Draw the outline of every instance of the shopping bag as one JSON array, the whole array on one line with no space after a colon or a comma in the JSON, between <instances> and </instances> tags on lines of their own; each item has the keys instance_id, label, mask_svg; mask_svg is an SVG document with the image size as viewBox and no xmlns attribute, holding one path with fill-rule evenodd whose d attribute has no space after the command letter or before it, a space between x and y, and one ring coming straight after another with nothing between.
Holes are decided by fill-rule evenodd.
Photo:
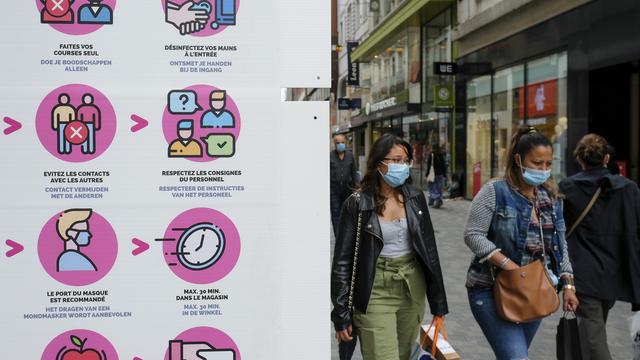
<instances>
[{"instance_id":1,"label":"shopping bag","mask_svg":"<svg viewBox=\"0 0 640 360\"><path fill-rule=\"evenodd\" d=\"M562 318L561 318L557 327L556 340L556 352L558 360L578 360L582 359L577 318L573 312L565 312Z\"/></svg>"},{"instance_id":2,"label":"shopping bag","mask_svg":"<svg viewBox=\"0 0 640 360\"><path fill-rule=\"evenodd\" d=\"M426 177L427 182L434 182L435 180L434 160L434 155L433 153L429 156L431 156L431 163L429 169L428 174Z\"/></svg>"},{"instance_id":3,"label":"shopping bag","mask_svg":"<svg viewBox=\"0 0 640 360\"><path fill-rule=\"evenodd\" d=\"M640 311L636 311L629 319L629 327L630 333L632 340L632 360L640 360Z\"/></svg>"},{"instance_id":4,"label":"shopping bag","mask_svg":"<svg viewBox=\"0 0 640 360\"><path fill-rule=\"evenodd\" d=\"M431 358L426 357L423 359L448 360L459 360L460 357L450 343L449 343L444 324L444 318L440 317L435 317L429 325L425 324L421 326L420 335L420 349L427 355L431 356ZM419 357L413 358L412 356L412 360L416 359L423 360Z\"/></svg>"},{"instance_id":5,"label":"shopping bag","mask_svg":"<svg viewBox=\"0 0 640 360\"><path fill-rule=\"evenodd\" d=\"M420 341L416 341L416 343L413 351L411 355L410 360L435 360L428 352L424 350L420 343Z\"/></svg>"}]
</instances>

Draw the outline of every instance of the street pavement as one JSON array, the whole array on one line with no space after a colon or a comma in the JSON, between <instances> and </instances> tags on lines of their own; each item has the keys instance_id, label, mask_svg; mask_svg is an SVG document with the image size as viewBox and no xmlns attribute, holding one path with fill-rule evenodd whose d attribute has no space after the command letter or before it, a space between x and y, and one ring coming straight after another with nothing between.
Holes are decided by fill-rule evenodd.
<instances>
[{"instance_id":1,"label":"street pavement","mask_svg":"<svg viewBox=\"0 0 640 360\"><path fill-rule=\"evenodd\" d=\"M489 345L472 315L469 308L466 291L464 286L467 268L471 258L471 253L464 243L463 232L471 202L464 200L451 200L445 202L442 209L429 209L434 226L446 289L450 313L446 317L446 327L450 342L458 352L463 360L486 360L495 359ZM609 346L613 359L626 360L631 359L631 341L628 329L627 319L631 314L631 304L618 302L610 312L607 328ZM540 359L547 360L556 359L555 352L555 344L556 327L563 312L559 312L543 320L542 324L535 337L530 349L530 358L536 360ZM332 344L331 360L338 360L337 347L333 330L331 330ZM362 360L359 348L352 359ZM426 321L430 321L430 313L427 305L426 314ZM332 251L334 241L332 237L331 242Z\"/></svg>"}]
</instances>

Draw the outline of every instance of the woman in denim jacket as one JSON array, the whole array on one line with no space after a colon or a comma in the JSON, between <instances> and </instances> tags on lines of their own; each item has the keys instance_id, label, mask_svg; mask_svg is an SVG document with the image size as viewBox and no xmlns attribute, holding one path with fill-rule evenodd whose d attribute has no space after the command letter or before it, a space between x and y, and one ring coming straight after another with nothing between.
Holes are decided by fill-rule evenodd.
<instances>
[{"instance_id":1,"label":"woman in denim jacket","mask_svg":"<svg viewBox=\"0 0 640 360\"><path fill-rule=\"evenodd\" d=\"M573 273L567 250L565 235L566 228L563 217L562 201L557 197L557 188L550 178L552 159L552 143L533 127L526 127L518 130L512 138L504 179L492 181L484 185L473 201L464 235L465 241L474 254L467 276L466 284L471 310L493 350L498 360L528 359L528 349L542 320L525 323L512 323L501 318L497 312L493 294L494 272L501 269L512 270L525 265L541 257L542 251L546 250L547 268L553 282L563 284L564 311L574 311L578 304L573 283ZM542 225L544 246L541 241L539 221Z\"/></svg>"}]
</instances>

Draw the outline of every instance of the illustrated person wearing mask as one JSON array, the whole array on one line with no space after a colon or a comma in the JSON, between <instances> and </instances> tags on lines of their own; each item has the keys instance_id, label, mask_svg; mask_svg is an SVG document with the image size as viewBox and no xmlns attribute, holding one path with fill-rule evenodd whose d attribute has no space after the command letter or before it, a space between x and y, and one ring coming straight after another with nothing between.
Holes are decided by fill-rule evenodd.
<instances>
[{"instance_id":1,"label":"illustrated person wearing mask","mask_svg":"<svg viewBox=\"0 0 640 360\"><path fill-rule=\"evenodd\" d=\"M432 225L425 196L422 191L411 186L410 167L413 158L411 144L391 134L384 134L374 143L368 158L366 172L359 189L348 198L343 205L337 232L331 276L331 299L334 307L331 316L339 342L351 342L356 335L359 339L364 360L408 360L415 342L425 309L425 294L428 299L430 311L440 323L448 310L444 284Z\"/></svg>"},{"instance_id":2,"label":"illustrated person wearing mask","mask_svg":"<svg viewBox=\"0 0 640 360\"><path fill-rule=\"evenodd\" d=\"M538 260L545 251L545 266L554 285L560 282L563 288L564 311L575 311L578 305L573 279L573 272L566 244L562 201L558 196L557 187L550 179L553 155L551 142L533 127L523 127L514 133L510 144L504 178L492 181L484 185L473 200L464 234L464 241L475 255L467 272L466 286L472 314L482 330L498 360L517 359L529 359L528 350L542 319L521 323L511 322L502 318L497 312L493 286L498 272L504 270L514 270Z\"/></svg>"},{"instance_id":3,"label":"illustrated person wearing mask","mask_svg":"<svg viewBox=\"0 0 640 360\"><path fill-rule=\"evenodd\" d=\"M632 311L640 311L640 192L634 182L622 176L611 174L606 165L611 162L611 150L604 138L595 134L586 134L575 147L574 155L582 170L560 182L559 187L565 198L564 214L568 225L575 228L568 238L569 252L575 272L575 285L580 305L577 312L578 324L583 360L603 360L612 359L607 342L606 324L609 311L617 301L632 302ZM581 216L593 198L594 203L584 217Z\"/></svg>"},{"instance_id":4,"label":"illustrated person wearing mask","mask_svg":"<svg viewBox=\"0 0 640 360\"><path fill-rule=\"evenodd\" d=\"M97 267L91 259L80 251L81 248L89 245L92 235L90 231L88 221L92 214L92 209L71 209L63 212L57 221L56 225L57 233L64 243L64 250L59 256L57 260L57 272L74 271L97 271Z\"/></svg>"},{"instance_id":5,"label":"illustrated person wearing mask","mask_svg":"<svg viewBox=\"0 0 640 360\"><path fill-rule=\"evenodd\" d=\"M359 180L356 171L355 160L351 152L346 149L346 136L339 134L333 136L334 145L334 149L330 154L330 204L332 225L335 233L339 222L340 210L344 201L348 198L357 185Z\"/></svg>"}]
</instances>

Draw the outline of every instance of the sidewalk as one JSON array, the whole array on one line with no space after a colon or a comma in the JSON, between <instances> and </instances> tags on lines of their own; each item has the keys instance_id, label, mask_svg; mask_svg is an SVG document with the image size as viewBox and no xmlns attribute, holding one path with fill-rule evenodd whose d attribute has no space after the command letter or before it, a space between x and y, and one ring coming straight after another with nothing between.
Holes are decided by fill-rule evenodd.
<instances>
[{"instance_id":1,"label":"sidewalk","mask_svg":"<svg viewBox=\"0 0 640 360\"><path fill-rule=\"evenodd\" d=\"M429 209L434 224L439 253L445 282L450 313L446 317L447 331L451 342L461 356L462 360L485 360L494 359L492 352L479 327L476 323L470 311L467 298L466 290L464 286L467 268L471 258L471 253L464 243L463 234L470 202L463 200L446 201L442 209ZM628 331L627 319L631 314L631 304L618 302L610 312L608 323L608 340L613 359L624 360L631 359L631 342ZM556 327L563 312L559 311L555 314L544 320L530 348L530 359L555 359L555 341ZM337 351L337 344L332 340L332 360L338 360ZM353 360L359 360L363 359L358 351ZM334 333L332 329L330 333L333 339ZM427 306L426 313L430 314ZM431 315L427 315L427 322Z\"/></svg>"}]
</instances>

